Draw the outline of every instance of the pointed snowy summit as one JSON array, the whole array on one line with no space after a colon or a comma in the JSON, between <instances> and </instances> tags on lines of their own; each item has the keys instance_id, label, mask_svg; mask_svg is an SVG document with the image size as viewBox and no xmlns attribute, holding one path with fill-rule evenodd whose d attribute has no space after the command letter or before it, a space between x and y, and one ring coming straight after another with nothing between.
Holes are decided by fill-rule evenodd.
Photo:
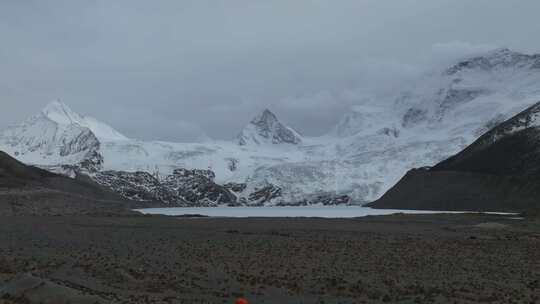
<instances>
[{"instance_id":1,"label":"pointed snowy summit","mask_svg":"<svg viewBox=\"0 0 540 304\"><path fill-rule=\"evenodd\" d=\"M128 140L128 138L110 126L92 117L80 115L72 110L68 105L57 100L46 105L42 111L42 115L54 122L63 125L69 125L73 124L90 129L98 139L107 141L112 140Z\"/></svg>"},{"instance_id":2,"label":"pointed snowy summit","mask_svg":"<svg viewBox=\"0 0 540 304\"><path fill-rule=\"evenodd\" d=\"M73 111L65 104L57 100L51 102L44 107L41 113L51 120L60 124L67 124L78 123L82 121L83 117Z\"/></svg>"},{"instance_id":3,"label":"pointed snowy summit","mask_svg":"<svg viewBox=\"0 0 540 304\"><path fill-rule=\"evenodd\" d=\"M237 137L237 141L239 145L246 145L277 144L298 144L302 142L302 138L300 134L293 129L281 123L273 112L267 109L265 109L262 113L255 117L241 132Z\"/></svg>"}]
</instances>

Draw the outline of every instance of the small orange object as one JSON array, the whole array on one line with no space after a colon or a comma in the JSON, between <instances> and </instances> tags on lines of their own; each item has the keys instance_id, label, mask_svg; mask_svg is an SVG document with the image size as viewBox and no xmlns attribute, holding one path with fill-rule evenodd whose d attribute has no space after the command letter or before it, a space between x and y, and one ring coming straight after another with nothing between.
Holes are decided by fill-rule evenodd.
<instances>
[{"instance_id":1,"label":"small orange object","mask_svg":"<svg viewBox=\"0 0 540 304\"><path fill-rule=\"evenodd\" d=\"M237 300L236 298L235 304L249 304L249 303L246 299L242 298L238 298Z\"/></svg>"}]
</instances>

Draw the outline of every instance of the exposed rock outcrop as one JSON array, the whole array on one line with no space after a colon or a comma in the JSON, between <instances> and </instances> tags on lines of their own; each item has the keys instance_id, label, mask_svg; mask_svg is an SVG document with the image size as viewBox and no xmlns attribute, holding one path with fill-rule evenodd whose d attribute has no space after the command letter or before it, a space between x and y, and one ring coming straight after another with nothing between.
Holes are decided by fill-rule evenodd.
<instances>
[{"instance_id":1,"label":"exposed rock outcrop","mask_svg":"<svg viewBox=\"0 0 540 304\"><path fill-rule=\"evenodd\" d=\"M162 178L158 178L148 173L144 172L103 171L92 175L92 179L101 185L105 186L118 193L127 199L139 201L153 201L162 203L169 206L212 206L232 204L236 203L236 196L229 191L226 187L218 185L214 182L215 174L210 170L198 170L176 169L173 173Z\"/></svg>"}]
</instances>

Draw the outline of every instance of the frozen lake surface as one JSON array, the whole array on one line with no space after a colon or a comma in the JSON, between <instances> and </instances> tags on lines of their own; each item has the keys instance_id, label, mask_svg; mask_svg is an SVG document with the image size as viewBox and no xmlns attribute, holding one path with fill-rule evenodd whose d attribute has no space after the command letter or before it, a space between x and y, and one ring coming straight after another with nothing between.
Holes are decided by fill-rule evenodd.
<instances>
[{"instance_id":1,"label":"frozen lake surface","mask_svg":"<svg viewBox=\"0 0 540 304\"><path fill-rule=\"evenodd\" d=\"M358 206L339 206L317 207L311 206L309 207L205 207L183 208L161 208L139 209L139 211L145 214L182 215L201 215L213 217L311 217L334 218L350 218L374 215L385 215L398 213L415 214L452 213L460 213L458 212L428 211L402 210L391 210L375 209Z\"/></svg>"}]
</instances>

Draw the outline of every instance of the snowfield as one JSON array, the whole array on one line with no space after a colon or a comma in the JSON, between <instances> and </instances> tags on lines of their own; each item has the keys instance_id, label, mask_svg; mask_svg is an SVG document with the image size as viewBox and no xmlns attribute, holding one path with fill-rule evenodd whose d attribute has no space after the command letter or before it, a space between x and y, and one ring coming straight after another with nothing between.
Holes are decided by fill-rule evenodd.
<instances>
[{"instance_id":1,"label":"snowfield","mask_svg":"<svg viewBox=\"0 0 540 304\"><path fill-rule=\"evenodd\" d=\"M328 135L317 137L305 137L283 123L271 112L266 110L249 122L236 138L230 141L212 141L201 143L177 143L131 139L96 119L79 115L64 104L56 102L49 105L39 114L22 123L0 132L0 148L21 161L62 172L66 165L79 166L92 174L92 170L144 171L158 177L167 175L179 168L212 170L217 184L244 183L247 188L234 194L239 198L247 198L256 190L272 184L280 189L280 196L264 201L264 205L271 206L285 202L300 202L309 197L325 194L334 195L348 195L354 204L363 204L377 199L410 169L416 167L430 166L460 151L486 131L540 100L540 55L524 55L502 48L478 57L464 59L442 71L435 71L419 79L414 86L406 88L391 100L360 104L352 108Z\"/></svg>"}]
</instances>

